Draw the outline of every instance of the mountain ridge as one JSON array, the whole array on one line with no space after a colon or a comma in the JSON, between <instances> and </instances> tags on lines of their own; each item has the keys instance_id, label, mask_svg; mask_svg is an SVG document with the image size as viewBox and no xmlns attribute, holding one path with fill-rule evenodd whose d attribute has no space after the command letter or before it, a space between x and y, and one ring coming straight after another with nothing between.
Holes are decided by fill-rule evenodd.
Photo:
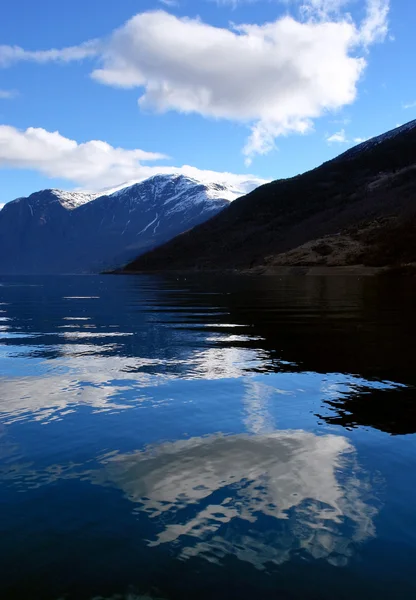
<instances>
[{"instance_id":1,"label":"mountain ridge","mask_svg":"<svg viewBox=\"0 0 416 600\"><path fill-rule=\"evenodd\" d=\"M351 256L347 254L344 264L366 264L366 254L372 254L372 264L389 264L399 261L399 255L376 259L375 245L382 243L383 231L387 237L391 229L403 228L402 220L412 222L408 217L416 213L416 121L411 121L403 126L367 141L314 169L292 178L275 181L262 186L232 203L226 210L192 230L177 237L126 265L122 272L174 270L268 269L283 265L294 265L329 264L328 258L332 253L332 247L325 249L328 253L298 260L292 256L285 261L284 255L305 244L330 236L344 235L345 230L353 231L360 244L360 251ZM413 253L405 252L408 261L413 255L416 262L416 247ZM366 231L365 239L360 239L360 232ZM370 235L371 224L374 224L374 231ZM380 220L386 220L381 227Z\"/></svg>"},{"instance_id":2,"label":"mountain ridge","mask_svg":"<svg viewBox=\"0 0 416 600\"><path fill-rule=\"evenodd\" d=\"M120 266L141 252L165 242L180 233L195 226L225 208L231 198L238 194L237 189L214 183L208 184L183 175L156 175L148 179L107 194L92 194L51 189L43 190L7 203L0 212L0 273L51 273L98 272L104 269Z\"/></svg>"}]
</instances>

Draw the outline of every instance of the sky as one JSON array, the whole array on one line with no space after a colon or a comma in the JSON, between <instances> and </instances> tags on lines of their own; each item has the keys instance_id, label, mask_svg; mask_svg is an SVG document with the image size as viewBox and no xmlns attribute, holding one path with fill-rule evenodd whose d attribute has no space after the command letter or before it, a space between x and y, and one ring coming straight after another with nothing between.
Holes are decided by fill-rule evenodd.
<instances>
[{"instance_id":1,"label":"sky","mask_svg":"<svg viewBox=\"0 0 416 600\"><path fill-rule=\"evenodd\" d=\"M222 181L245 191L262 181L289 177L311 169L355 144L416 118L416 79L414 74L416 3L405 0L129 0L107 1L5 0L0 5L0 204L45 188L100 191L146 178L157 173L181 172L199 179Z\"/></svg>"}]
</instances>

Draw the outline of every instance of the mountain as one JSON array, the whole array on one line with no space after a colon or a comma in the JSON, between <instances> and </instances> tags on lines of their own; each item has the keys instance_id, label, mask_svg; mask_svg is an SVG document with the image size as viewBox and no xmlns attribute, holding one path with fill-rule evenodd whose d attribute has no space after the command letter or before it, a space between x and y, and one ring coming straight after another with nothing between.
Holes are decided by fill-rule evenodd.
<instances>
[{"instance_id":1,"label":"mountain","mask_svg":"<svg viewBox=\"0 0 416 600\"><path fill-rule=\"evenodd\" d=\"M6 204L0 212L0 273L20 273L47 272L47 265L54 266L59 262L58 252L61 252L70 235L72 220L72 212L93 199L93 195L77 193L68 193L53 189L37 192L26 198L19 198Z\"/></svg>"},{"instance_id":2,"label":"mountain","mask_svg":"<svg viewBox=\"0 0 416 600\"><path fill-rule=\"evenodd\" d=\"M158 175L149 179L101 196L56 190L46 190L35 193L26 198L19 198L6 204L0 212L0 273L53 273L94 272L119 266L141 253L152 248L201 223L225 208L230 200L242 194L238 190L218 183L204 183L182 175Z\"/></svg>"},{"instance_id":3,"label":"mountain","mask_svg":"<svg viewBox=\"0 0 416 600\"><path fill-rule=\"evenodd\" d=\"M222 212L203 224L177 237L166 244L140 257L125 267L124 272L173 269L256 269L262 271L283 265L344 265L365 264L379 266L416 262L416 120L361 144L313 170L290 179L278 180L260 187L234 202Z\"/></svg>"}]
</instances>

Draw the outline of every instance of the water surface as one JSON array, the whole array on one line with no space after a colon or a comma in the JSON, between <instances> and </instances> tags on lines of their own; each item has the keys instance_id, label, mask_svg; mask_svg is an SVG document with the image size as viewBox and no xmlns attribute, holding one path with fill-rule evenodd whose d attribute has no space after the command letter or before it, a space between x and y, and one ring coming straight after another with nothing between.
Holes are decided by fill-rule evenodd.
<instances>
[{"instance_id":1,"label":"water surface","mask_svg":"<svg viewBox=\"0 0 416 600\"><path fill-rule=\"evenodd\" d=\"M415 281L403 279L392 281L351 277L138 277L0 278L0 597L9 599L82 600L133 596L169 599L253 599L416 598L416 456Z\"/></svg>"}]
</instances>

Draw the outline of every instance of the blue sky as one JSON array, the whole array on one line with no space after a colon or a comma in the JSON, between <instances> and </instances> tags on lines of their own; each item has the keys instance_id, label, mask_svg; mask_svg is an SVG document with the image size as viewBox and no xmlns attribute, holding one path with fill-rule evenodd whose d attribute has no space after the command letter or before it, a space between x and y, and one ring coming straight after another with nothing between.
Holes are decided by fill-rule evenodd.
<instances>
[{"instance_id":1,"label":"blue sky","mask_svg":"<svg viewBox=\"0 0 416 600\"><path fill-rule=\"evenodd\" d=\"M357 142L416 118L416 81L414 75L416 4L407 0L239 0L233 2L209 0L121 0L114 2L95 0L36 0L3 1L0 8L0 203L48 187L97 190L144 178L156 172L177 169L201 178L226 180L242 189L256 177L267 180L291 176L320 164Z\"/></svg>"}]
</instances>

